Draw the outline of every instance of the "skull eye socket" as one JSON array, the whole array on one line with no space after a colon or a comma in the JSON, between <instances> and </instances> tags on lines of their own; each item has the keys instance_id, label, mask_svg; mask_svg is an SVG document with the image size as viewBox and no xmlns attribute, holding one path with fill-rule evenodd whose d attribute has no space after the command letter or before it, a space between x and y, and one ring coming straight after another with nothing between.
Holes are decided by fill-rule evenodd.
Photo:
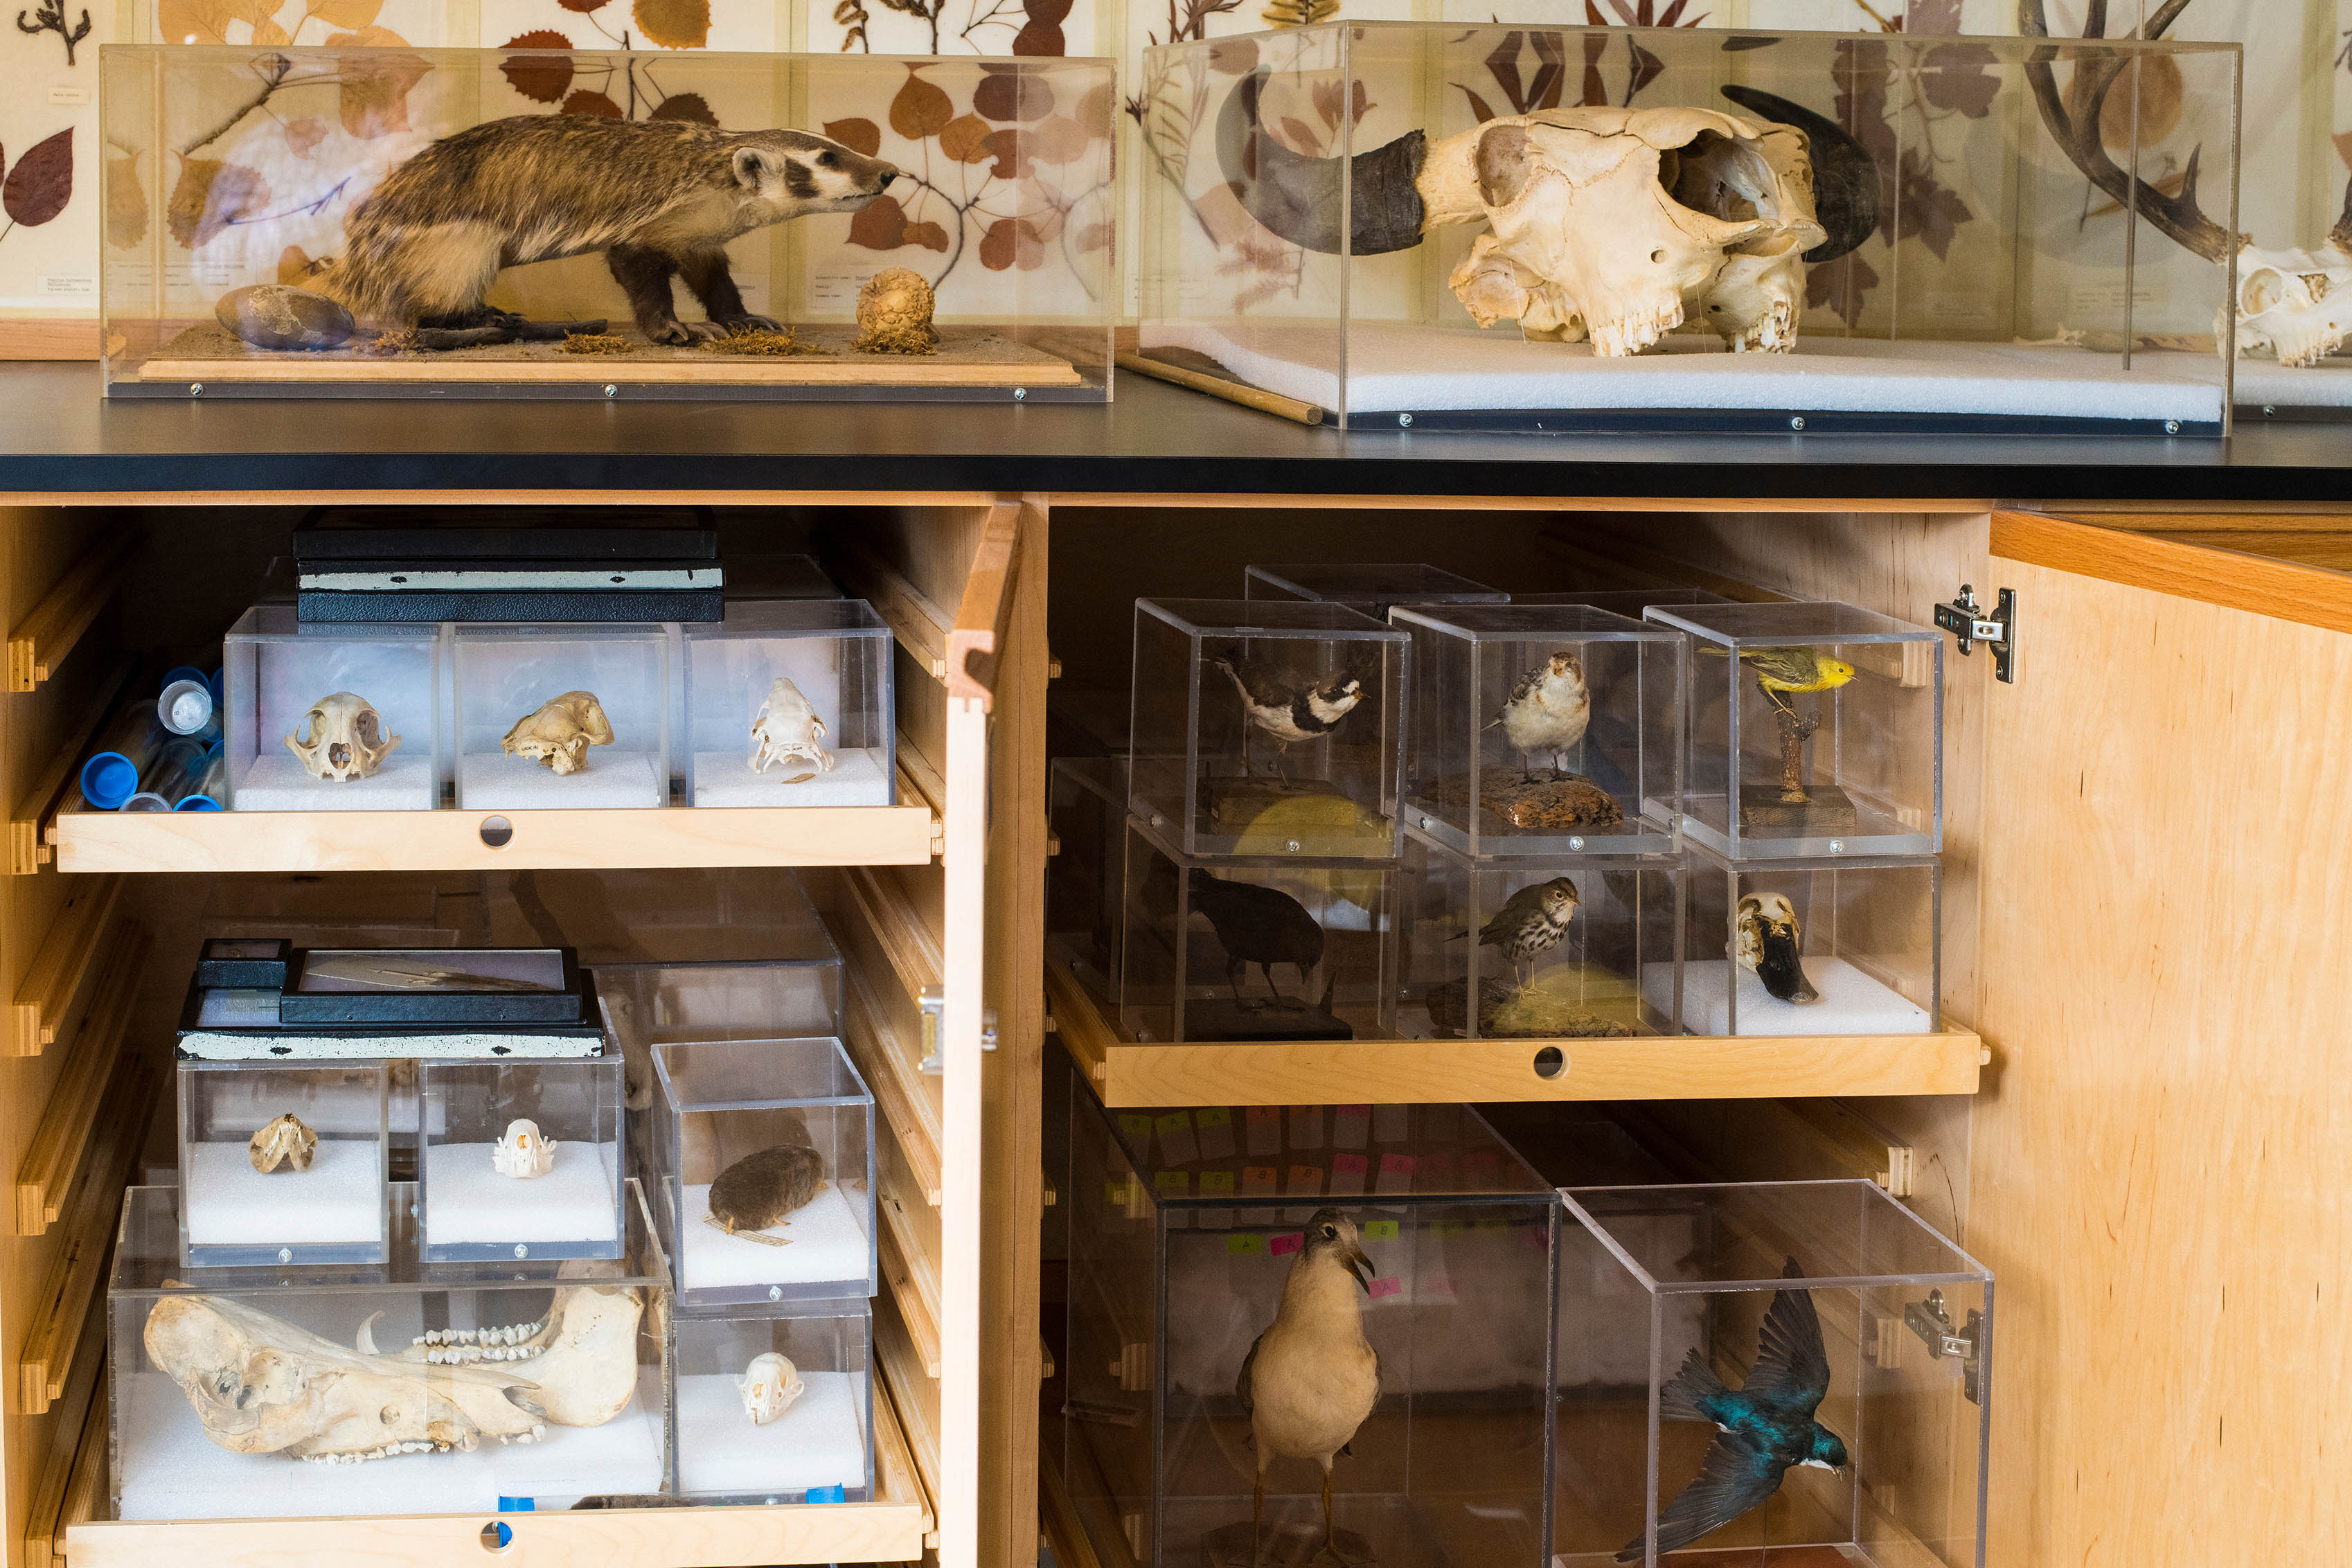
<instances>
[{"instance_id":1,"label":"skull eye socket","mask_svg":"<svg viewBox=\"0 0 2352 1568\"><path fill-rule=\"evenodd\" d=\"M299 743L307 748L316 744L324 731L326 721L322 708L315 706L305 714L298 737Z\"/></svg>"},{"instance_id":2,"label":"skull eye socket","mask_svg":"<svg viewBox=\"0 0 2352 1568\"><path fill-rule=\"evenodd\" d=\"M383 736L381 717L372 709L360 712L354 723L354 733L361 744L372 749L380 743Z\"/></svg>"}]
</instances>

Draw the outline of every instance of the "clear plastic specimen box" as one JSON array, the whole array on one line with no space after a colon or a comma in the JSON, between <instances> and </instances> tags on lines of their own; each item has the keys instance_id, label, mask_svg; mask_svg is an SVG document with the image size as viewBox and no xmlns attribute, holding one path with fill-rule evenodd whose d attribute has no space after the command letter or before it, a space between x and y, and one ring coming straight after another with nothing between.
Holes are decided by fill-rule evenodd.
<instances>
[{"instance_id":1,"label":"clear plastic specimen box","mask_svg":"<svg viewBox=\"0 0 2352 1568\"><path fill-rule=\"evenodd\" d=\"M557 807L660 807L669 797L668 637L661 626L631 625L490 625L453 627L457 732L457 805L466 810Z\"/></svg>"},{"instance_id":2,"label":"clear plastic specimen box","mask_svg":"<svg viewBox=\"0 0 2352 1568\"><path fill-rule=\"evenodd\" d=\"M892 639L887 626L864 601L804 599L731 603L723 622L682 628L687 698L683 743L690 802L697 805L890 805L895 796L896 711L892 697Z\"/></svg>"},{"instance_id":3,"label":"clear plastic specimen box","mask_svg":"<svg viewBox=\"0 0 2352 1568\"><path fill-rule=\"evenodd\" d=\"M873 1496L871 1317L868 1303L859 1300L785 1316L761 1306L681 1313L673 1326L678 1495L704 1500L772 1504L808 1501L865 1501Z\"/></svg>"},{"instance_id":4,"label":"clear plastic specimen box","mask_svg":"<svg viewBox=\"0 0 2352 1568\"><path fill-rule=\"evenodd\" d=\"M438 693L446 663L441 629L434 626L300 623L291 605L258 605L247 611L224 637L223 763L228 809L269 811L429 809L436 805L445 766Z\"/></svg>"},{"instance_id":5,"label":"clear plastic specimen box","mask_svg":"<svg viewBox=\"0 0 2352 1568\"><path fill-rule=\"evenodd\" d=\"M180 1256L188 1266L382 1263L387 1249L388 1072L383 1062L181 1062L177 1063Z\"/></svg>"},{"instance_id":6,"label":"clear plastic specimen box","mask_svg":"<svg viewBox=\"0 0 2352 1568\"><path fill-rule=\"evenodd\" d=\"M427 1061L419 1062L421 1244L428 1260L488 1261L526 1258L615 1258L621 1255L623 1181L625 1173L623 1058L613 1054L564 1061Z\"/></svg>"}]
</instances>

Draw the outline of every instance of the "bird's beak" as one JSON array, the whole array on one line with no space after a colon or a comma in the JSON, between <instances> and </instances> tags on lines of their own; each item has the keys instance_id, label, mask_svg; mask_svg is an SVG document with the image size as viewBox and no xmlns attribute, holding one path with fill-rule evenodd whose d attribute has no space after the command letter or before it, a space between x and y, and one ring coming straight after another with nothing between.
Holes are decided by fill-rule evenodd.
<instances>
[{"instance_id":1,"label":"bird's beak","mask_svg":"<svg viewBox=\"0 0 2352 1568\"><path fill-rule=\"evenodd\" d=\"M1372 1262L1358 1245L1351 1242L1342 1261L1366 1294L1370 1295L1370 1282L1372 1273Z\"/></svg>"}]
</instances>

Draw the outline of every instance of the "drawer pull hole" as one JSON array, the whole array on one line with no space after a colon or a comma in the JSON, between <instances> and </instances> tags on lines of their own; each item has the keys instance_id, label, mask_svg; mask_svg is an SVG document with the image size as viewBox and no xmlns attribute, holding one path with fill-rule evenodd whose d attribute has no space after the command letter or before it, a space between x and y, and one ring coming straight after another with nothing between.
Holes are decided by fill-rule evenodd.
<instances>
[{"instance_id":1,"label":"drawer pull hole","mask_svg":"<svg viewBox=\"0 0 2352 1568\"><path fill-rule=\"evenodd\" d=\"M1558 1078L1566 1068L1566 1059L1564 1054L1559 1047L1547 1046L1537 1052L1531 1063L1538 1078L1548 1079Z\"/></svg>"},{"instance_id":2,"label":"drawer pull hole","mask_svg":"<svg viewBox=\"0 0 2352 1568\"><path fill-rule=\"evenodd\" d=\"M505 1522L492 1521L484 1525L478 1538L483 1550L494 1553L500 1553L509 1549L513 1542L513 1531Z\"/></svg>"},{"instance_id":3,"label":"drawer pull hole","mask_svg":"<svg viewBox=\"0 0 2352 1568\"><path fill-rule=\"evenodd\" d=\"M479 837L486 847L495 849L503 847L513 838L513 827L510 820L502 816L491 816L483 819L478 827Z\"/></svg>"}]
</instances>

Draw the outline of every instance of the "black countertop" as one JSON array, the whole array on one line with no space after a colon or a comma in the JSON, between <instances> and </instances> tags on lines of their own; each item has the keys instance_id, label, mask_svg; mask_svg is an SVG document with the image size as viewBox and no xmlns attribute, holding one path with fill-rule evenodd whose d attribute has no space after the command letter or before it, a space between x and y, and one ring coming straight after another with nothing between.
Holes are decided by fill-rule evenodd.
<instances>
[{"instance_id":1,"label":"black countertop","mask_svg":"<svg viewBox=\"0 0 2352 1568\"><path fill-rule=\"evenodd\" d=\"M0 363L0 493L439 490L1016 491L1686 499L1991 500L2045 504L2108 500L2278 505L2352 498L2352 425L2284 423L2245 427L2233 439L2063 437L1797 435L1705 436L1486 435L1313 429L1139 377L1121 376L1112 405L304 400L105 401L94 364Z\"/></svg>"}]
</instances>

